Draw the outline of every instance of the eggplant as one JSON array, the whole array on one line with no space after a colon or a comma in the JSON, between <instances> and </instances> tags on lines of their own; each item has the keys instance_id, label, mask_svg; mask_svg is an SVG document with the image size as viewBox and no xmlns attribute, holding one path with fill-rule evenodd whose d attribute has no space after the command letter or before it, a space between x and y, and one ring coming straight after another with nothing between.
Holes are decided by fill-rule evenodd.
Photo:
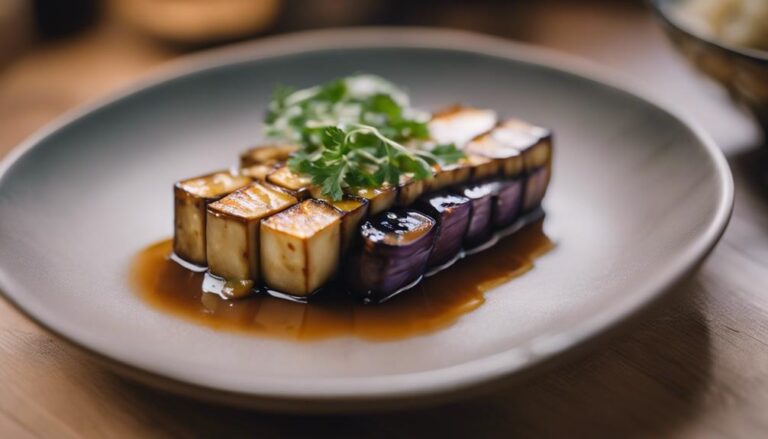
<instances>
[{"instance_id":1,"label":"eggplant","mask_svg":"<svg viewBox=\"0 0 768 439\"><path fill-rule=\"evenodd\" d=\"M266 177L267 182L282 189L299 200L303 200L310 197L313 186L310 178L306 176L296 173L286 166L282 166L269 173Z\"/></svg>"},{"instance_id":2,"label":"eggplant","mask_svg":"<svg viewBox=\"0 0 768 439\"><path fill-rule=\"evenodd\" d=\"M265 285L290 296L307 297L329 281L336 273L339 265L341 250L341 212L324 201L311 199L302 202L266 219L261 222L260 235L261 267Z\"/></svg>"},{"instance_id":3,"label":"eggplant","mask_svg":"<svg viewBox=\"0 0 768 439\"><path fill-rule=\"evenodd\" d=\"M435 219L438 227L432 252L428 261L428 266L433 267L448 263L458 255L470 221L472 204L469 198L455 193L445 192L439 192L423 196L414 207L421 212Z\"/></svg>"},{"instance_id":4,"label":"eggplant","mask_svg":"<svg viewBox=\"0 0 768 439\"><path fill-rule=\"evenodd\" d=\"M502 228L510 225L518 219L522 211L523 187L524 180L520 179L503 180L487 183L493 195L493 203L492 220L494 228Z\"/></svg>"},{"instance_id":5,"label":"eggplant","mask_svg":"<svg viewBox=\"0 0 768 439\"><path fill-rule=\"evenodd\" d=\"M277 213L297 203L296 198L262 183L253 183L209 205L207 211L207 250L209 273L228 280L243 280L258 281L260 273L259 259L259 223L261 219Z\"/></svg>"},{"instance_id":6,"label":"eggplant","mask_svg":"<svg viewBox=\"0 0 768 439\"><path fill-rule=\"evenodd\" d=\"M428 180L428 192L438 191L451 186L465 183L471 179L473 168L467 160L463 159L455 163L441 166L435 165L435 173L433 177Z\"/></svg>"},{"instance_id":7,"label":"eggplant","mask_svg":"<svg viewBox=\"0 0 768 439\"><path fill-rule=\"evenodd\" d=\"M524 192L523 211L527 212L536 209L541 203L546 192L551 173L552 149L552 138L550 130L516 119L510 119L505 121L492 131L494 139L501 144L519 150L522 156L524 172L526 180Z\"/></svg>"},{"instance_id":8,"label":"eggplant","mask_svg":"<svg viewBox=\"0 0 768 439\"><path fill-rule=\"evenodd\" d=\"M343 274L349 290L366 301L377 303L388 299L419 279L425 270L432 249L437 228L436 220L413 209L393 209L363 222L360 232L362 244L354 250L347 270Z\"/></svg>"},{"instance_id":9,"label":"eggplant","mask_svg":"<svg viewBox=\"0 0 768 439\"><path fill-rule=\"evenodd\" d=\"M250 177L242 175L236 175L229 171L221 171L202 176L179 181L174 184L174 232L173 247L175 255L188 262L203 267L207 265L206 248L206 208L209 204L242 187L247 185L252 181Z\"/></svg>"},{"instance_id":10,"label":"eggplant","mask_svg":"<svg viewBox=\"0 0 768 439\"><path fill-rule=\"evenodd\" d=\"M464 247L470 249L477 247L487 242L493 235L493 224L494 187L490 184L474 184L462 186L455 188L456 193L469 199L472 206L468 227L463 239Z\"/></svg>"},{"instance_id":11,"label":"eggplant","mask_svg":"<svg viewBox=\"0 0 768 439\"><path fill-rule=\"evenodd\" d=\"M499 176L501 163L494 159L471 153L467 153L465 158L463 160L467 162L471 166L472 172L471 171L470 181L477 182L493 179Z\"/></svg>"},{"instance_id":12,"label":"eggplant","mask_svg":"<svg viewBox=\"0 0 768 439\"><path fill-rule=\"evenodd\" d=\"M284 144L282 145L271 145L254 147L244 152L240 155L240 166L244 168L259 164L262 165L274 165L286 161L298 148L296 145Z\"/></svg>"},{"instance_id":13,"label":"eggplant","mask_svg":"<svg viewBox=\"0 0 768 439\"><path fill-rule=\"evenodd\" d=\"M492 129L496 124L498 119L495 111L491 110L473 108L456 105L437 112L428 124L428 128L432 139L439 144L454 144L460 148L475 137Z\"/></svg>"}]
</instances>

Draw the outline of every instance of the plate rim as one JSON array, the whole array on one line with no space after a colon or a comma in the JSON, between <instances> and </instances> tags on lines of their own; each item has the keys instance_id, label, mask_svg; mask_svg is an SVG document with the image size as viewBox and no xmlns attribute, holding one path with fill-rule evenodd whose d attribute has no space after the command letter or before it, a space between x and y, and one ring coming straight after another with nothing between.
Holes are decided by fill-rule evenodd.
<instances>
[{"instance_id":1,"label":"plate rim","mask_svg":"<svg viewBox=\"0 0 768 439\"><path fill-rule=\"evenodd\" d=\"M520 373L561 355L611 329L639 312L693 272L712 250L724 232L732 213L734 198L733 177L724 155L711 138L698 124L650 96L636 82L595 63L551 50L487 35L453 29L410 27L360 27L303 31L249 41L184 56L169 62L130 84L101 98L74 108L48 123L10 151L0 162L0 185L13 165L27 152L53 134L79 119L139 92L188 75L237 63L326 50L378 48L418 48L463 51L540 66L594 82L649 104L678 121L696 137L714 166L720 198L704 232L695 238L689 247L680 253L651 280L635 288L635 293L617 301L600 313L574 325L553 349L531 349L532 354L523 359L513 353L530 345L535 339L514 348L444 368L378 377L372 385L370 377L319 380L319 385L287 388L269 386L263 391L243 391L219 387L211 383L196 382L143 367L139 362L118 358L67 334L66 321L56 321L55 314L41 315L25 304L23 296L12 293L12 282L0 266L0 293L14 308L48 332L127 375L145 382L192 396L225 400L241 405L250 400L260 407L282 403L281 407L298 402L358 401L368 399L399 400L453 393Z\"/></svg>"}]
</instances>

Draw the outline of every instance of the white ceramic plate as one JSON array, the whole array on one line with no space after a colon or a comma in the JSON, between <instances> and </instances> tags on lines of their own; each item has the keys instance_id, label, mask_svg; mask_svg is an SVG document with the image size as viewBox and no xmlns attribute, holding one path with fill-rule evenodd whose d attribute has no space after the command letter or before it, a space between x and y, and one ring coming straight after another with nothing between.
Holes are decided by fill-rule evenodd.
<instances>
[{"instance_id":1,"label":"white ceramic plate","mask_svg":"<svg viewBox=\"0 0 768 439\"><path fill-rule=\"evenodd\" d=\"M697 266L723 233L732 207L732 180L724 157L707 137L669 112L604 78L604 74L557 56L486 37L447 31L371 29L306 33L228 48L188 60L126 92L68 116L21 145L0 167L0 288L11 302L38 323L120 370L150 383L207 398L273 409L318 411L401 406L408 402L439 400L502 377L512 377L589 339L648 304ZM311 343L297 343L212 330L150 308L129 289L127 275L131 258L143 247L172 233L172 181L232 164L239 151L260 139L260 121L274 84L310 85L355 72L377 73L407 87L418 106L431 109L458 101L519 116L553 128L556 134L554 177L546 203L548 232L559 242L556 249L538 260L535 270L489 293L485 304L448 328L428 335L387 343L344 338Z\"/></svg>"}]
</instances>

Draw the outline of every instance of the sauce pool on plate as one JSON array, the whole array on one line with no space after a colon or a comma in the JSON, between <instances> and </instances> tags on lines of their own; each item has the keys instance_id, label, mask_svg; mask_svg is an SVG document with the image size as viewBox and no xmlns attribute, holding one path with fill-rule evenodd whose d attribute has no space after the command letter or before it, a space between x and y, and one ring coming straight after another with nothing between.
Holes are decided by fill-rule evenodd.
<instances>
[{"instance_id":1,"label":"sauce pool on plate","mask_svg":"<svg viewBox=\"0 0 768 439\"><path fill-rule=\"evenodd\" d=\"M526 272L533 267L534 259L550 250L555 244L543 233L543 218L502 239L494 246L480 253L464 258L448 269L426 279L411 290L403 293L382 304L366 305L351 297L325 298L307 303L297 303L263 294L258 294L242 299L224 300L219 295L202 292L204 274L188 270L171 259L172 240L161 241L146 248L136 256L131 273L133 283L140 297L156 308L216 329L244 332L256 335L296 340L315 340L336 337L353 336L371 340L394 340L427 333L452 325L460 316L479 307L484 301L485 292Z\"/></svg>"}]
</instances>

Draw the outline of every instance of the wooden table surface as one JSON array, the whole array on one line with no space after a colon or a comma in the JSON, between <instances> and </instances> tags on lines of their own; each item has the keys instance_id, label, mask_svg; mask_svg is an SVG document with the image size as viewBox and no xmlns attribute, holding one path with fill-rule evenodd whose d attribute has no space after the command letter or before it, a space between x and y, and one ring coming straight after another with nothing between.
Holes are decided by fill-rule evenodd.
<instances>
[{"instance_id":1,"label":"wooden table surface","mask_svg":"<svg viewBox=\"0 0 768 439\"><path fill-rule=\"evenodd\" d=\"M215 406L163 394L128 381L84 360L0 300L0 437L90 437L349 436L391 437L425 435L500 437L518 436L533 437L768 437L768 148L760 149L758 133L749 120L732 108L725 96L715 87L696 75L676 56L646 12L638 8L614 7L607 3L598 11L574 5L530 10L528 27L516 36L603 63L641 81L650 94L684 111L703 124L726 152L736 179L736 205L733 219L721 243L696 276L674 292L674 297L595 351L519 385L486 396L441 407L394 414L363 416L303 417L257 413ZM102 26L74 40L37 46L0 71L0 156L59 113L125 84L178 53L113 27Z\"/></svg>"}]
</instances>

